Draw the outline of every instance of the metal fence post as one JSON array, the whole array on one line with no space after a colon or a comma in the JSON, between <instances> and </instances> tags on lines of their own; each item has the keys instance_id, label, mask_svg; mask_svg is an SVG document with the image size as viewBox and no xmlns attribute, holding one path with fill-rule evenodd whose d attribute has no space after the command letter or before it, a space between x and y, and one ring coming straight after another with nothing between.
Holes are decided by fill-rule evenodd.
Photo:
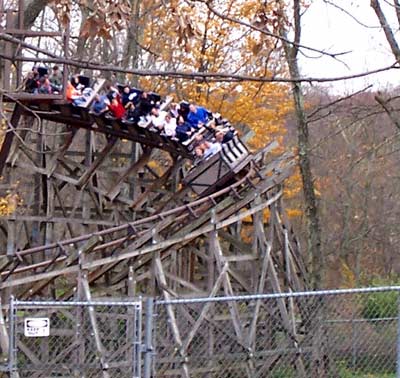
<instances>
[{"instance_id":1,"label":"metal fence post","mask_svg":"<svg viewBox=\"0 0 400 378\"><path fill-rule=\"evenodd\" d=\"M146 301L145 325L144 350L144 365L143 374L144 372L143 378L150 378L151 376L152 367L153 347L152 342L153 320L154 301L153 298L147 298Z\"/></svg>"},{"instance_id":2,"label":"metal fence post","mask_svg":"<svg viewBox=\"0 0 400 378\"><path fill-rule=\"evenodd\" d=\"M134 351L133 356L134 356L133 365L133 372L134 370L133 378L141 378L142 352L143 350L142 345L142 301L140 301L140 306L135 305L133 309L134 318L133 327L134 327L133 334L133 347Z\"/></svg>"},{"instance_id":3,"label":"metal fence post","mask_svg":"<svg viewBox=\"0 0 400 378\"><path fill-rule=\"evenodd\" d=\"M14 320L15 313L14 296L10 296L9 315L9 367L8 365L10 377L13 378L16 376L15 373L16 368L15 363L16 365L15 356L15 318Z\"/></svg>"},{"instance_id":4,"label":"metal fence post","mask_svg":"<svg viewBox=\"0 0 400 378\"><path fill-rule=\"evenodd\" d=\"M397 315L397 343L396 350L397 354L396 373L396 378L400 378L400 293L398 290L397 292L398 296L397 300L398 304Z\"/></svg>"}]
</instances>

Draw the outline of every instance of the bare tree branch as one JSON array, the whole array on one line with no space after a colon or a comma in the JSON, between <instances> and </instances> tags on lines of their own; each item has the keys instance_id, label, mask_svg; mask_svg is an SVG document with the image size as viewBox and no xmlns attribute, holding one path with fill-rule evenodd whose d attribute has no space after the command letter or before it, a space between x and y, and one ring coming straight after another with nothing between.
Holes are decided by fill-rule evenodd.
<instances>
[{"instance_id":1,"label":"bare tree branch","mask_svg":"<svg viewBox=\"0 0 400 378\"><path fill-rule=\"evenodd\" d=\"M394 4L396 12L396 14L399 26L400 26L400 4L399 0L394 0Z\"/></svg>"},{"instance_id":2,"label":"bare tree branch","mask_svg":"<svg viewBox=\"0 0 400 378\"><path fill-rule=\"evenodd\" d=\"M380 104L387 114L392 122L396 127L399 131L400 129L400 123L398 119L393 115L393 109L392 109L388 106L387 101L384 100L383 97L378 94L373 98Z\"/></svg>"},{"instance_id":3,"label":"bare tree branch","mask_svg":"<svg viewBox=\"0 0 400 378\"><path fill-rule=\"evenodd\" d=\"M264 35L269 36L276 39L289 44L296 47L319 53L320 54L328 56L335 59L339 56L344 55L349 53L348 51L344 52L335 53L331 53L321 50L304 45L300 44L295 37L295 41L292 41L278 34L273 33L269 31L265 28L258 27L255 25L250 23L224 14L215 9L211 4L211 0L187 0L190 2L195 2L204 3L210 11L220 18L224 20L228 21L247 27Z\"/></svg>"},{"instance_id":4,"label":"bare tree branch","mask_svg":"<svg viewBox=\"0 0 400 378\"><path fill-rule=\"evenodd\" d=\"M292 83L299 82L318 83L342 81L363 77L393 69L400 68L397 62L381 68L352 75L326 78L304 77L294 77L288 78L272 76L269 77L234 74L226 72L189 72L170 70L165 71L161 70L151 70L125 69L117 66L101 64L92 60L88 61L73 59L66 59L48 51L29 44L11 36L5 33L0 33L0 40L5 40L9 42L15 43L33 51L41 53L51 58L39 58L40 62L64 64L81 69L88 69L109 72L119 72L142 76L159 76L173 78L182 78L196 80L221 81L230 82L261 82ZM7 60L16 61L36 62L39 60L34 57L20 57L10 56L0 52L0 57Z\"/></svg>"},{"instance_id":5,"label":"bare tree branch","mask_svg":"<svg viewBox=\"0 0 400 378\"><path fill-rule=\"evenodd\" d=\"M371 6L374 10L379 20L380 24L384 31L387 40L395 57L398 62L400 59L400 49L394 36L392 29L391 29L387 20L384 14L380 5L379 0L371 0L370 6L371 4Z\"/></svg>"}]
</instances>

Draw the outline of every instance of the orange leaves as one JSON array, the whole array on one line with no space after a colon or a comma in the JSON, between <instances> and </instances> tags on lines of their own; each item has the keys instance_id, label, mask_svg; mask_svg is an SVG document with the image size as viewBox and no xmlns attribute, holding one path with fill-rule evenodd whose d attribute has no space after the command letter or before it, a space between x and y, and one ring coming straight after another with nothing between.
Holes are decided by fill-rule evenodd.
<instances>
[{"instance_id":1,"label":"orange leaves","mask_svg":"<svg viewBox=\"0 0 400 378\"><path fill-rule=\"evenodd\" d=\"M286 213L289 218L301 217L300 216L304 213L301 210L297 209L286 209Z\"/></svg>"},{"instance_id":2,"label":"orange leaves","mask_svg":"<svg viewBox=\"0 0 400 378\"><path fill-rule=\"evenodd\" d=\"M106 23L105 19L100 19L100 17L96 15L91 16L93 17L88 17L81 29L80 34L81 37L93 37L97 35L98 35L106 39L110 39L111 37L110 33L110 29L106 24Z\"/></svg>"},{"instance_id":3,"label":"orange leaves","mask_svg":"<svg viewBox=\"0 0 400 378\"><path fill-rule=\"evenodd\" d=\"M59 1L54 1L54 10L64 28L67 27L70 21L70 17L72 6L72 1L70 0L57 0Z\"/></svg>"},{"instance_id":4,"label":"orange leaves","mask_svg":"<svg viewBox=\"0 0 400 378\"><path fill-rule=\"evenodd\" d=\"M172 0L166 6L162 6L155 0L148 0L153 6L154 11L143 21L144 29L143 42L147 49L154 52L152 65L173 70L210 72L232 72L252 76L269 76L282 71L285 66L278 53L271 53L276 46L275 40L229 19L234 18L250 24L259 16L264 25L277 17L280 6L273 2L265 5L256 0L241 2L234 0L224 0L219 2L217 11L221 16L215 15L203 2L191 2ZM272 140L282 141L285 134L285 118L293 108L288 86L274 83L239 83L231 82L217 83L210 81L158 80L153 78L148 84L159 92L169 93L174 92L177 96L176 100L184 99L196 102L204 106L230 120L232 124L244 124L253 130L255 135L251 142L254 148L260 148Z\"/></svg>"}]
</instances>

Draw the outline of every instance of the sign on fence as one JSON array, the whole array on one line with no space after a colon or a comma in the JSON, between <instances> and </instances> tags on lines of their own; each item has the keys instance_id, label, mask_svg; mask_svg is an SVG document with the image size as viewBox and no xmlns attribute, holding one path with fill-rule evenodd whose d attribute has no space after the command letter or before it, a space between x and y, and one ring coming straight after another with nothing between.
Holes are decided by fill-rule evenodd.
<instances>
[{"instance_id":1,"label":"sign on fence","mask_svg":"<svg viewBox=\"0 0 400 378\"><path fill-rule=\"evenodd\" d=\"M25 318L24 321L24 336L27 337L48 337L50 334L50 322L49 318Z\"/></svg>"}]
</instances>

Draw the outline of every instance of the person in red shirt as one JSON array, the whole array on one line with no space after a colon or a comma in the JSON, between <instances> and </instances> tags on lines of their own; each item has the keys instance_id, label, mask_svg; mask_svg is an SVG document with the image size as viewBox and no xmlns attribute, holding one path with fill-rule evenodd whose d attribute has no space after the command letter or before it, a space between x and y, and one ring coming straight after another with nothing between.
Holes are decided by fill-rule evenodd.
<instances>
[{"instance_id":1,"label":"person in red shirt","mask_svg":"<svg viewBox=\"0 0 400 378\"><path fill-rule=\"evenodd\" d=\"M118 97L114 97L108 107L112 115L117 119L121 119L125 114L126 110L122 104Z\"/></svg>"}]
</instances>

